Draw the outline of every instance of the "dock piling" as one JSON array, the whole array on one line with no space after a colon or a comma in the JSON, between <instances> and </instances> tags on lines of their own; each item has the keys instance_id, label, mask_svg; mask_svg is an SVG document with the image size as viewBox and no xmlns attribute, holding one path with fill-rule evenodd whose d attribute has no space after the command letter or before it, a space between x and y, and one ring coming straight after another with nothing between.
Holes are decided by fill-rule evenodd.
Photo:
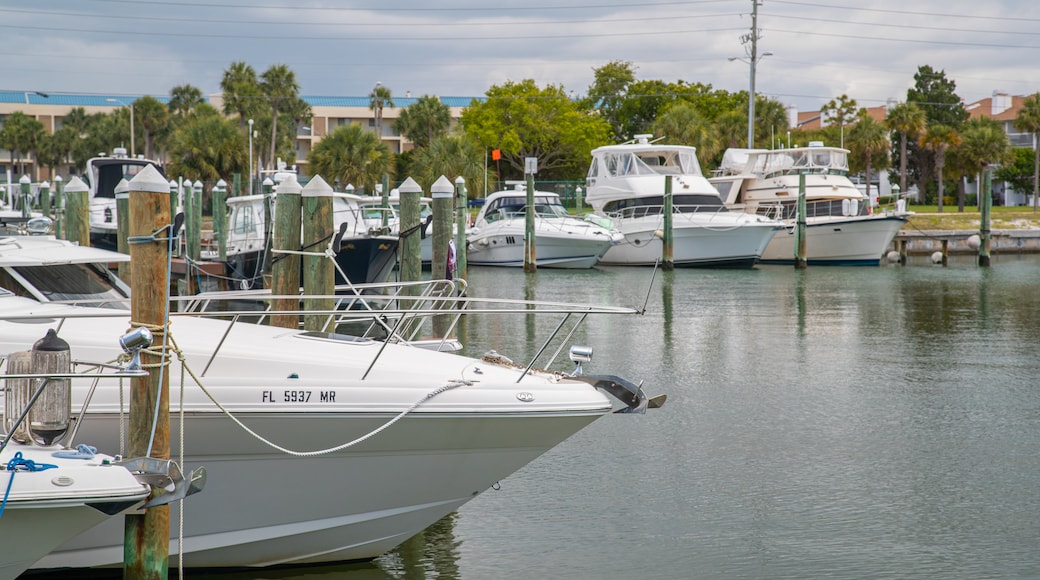
<instances>
[{"instance_id":1,"label":"dock piling","mask_svg":"<svg viewBox=\"0 0 1040 580\"><path fill-rule=\"evenodd\" d=\"M273 295L295 296L300 292L301 255L291 253L278 253L279 250L299 251L302 225L301 187L294 176L291 176L277 186L276 207L274 214L275 223L272 238L273 249L272 256L272 273L271 290ZM280 314L269 317L270 325L293 329L299 328L299 316L291 314ZM278 311L299 310L299 300L295 298L278 298L273 301L272 309Z\"/></svg>"}]
</instances>

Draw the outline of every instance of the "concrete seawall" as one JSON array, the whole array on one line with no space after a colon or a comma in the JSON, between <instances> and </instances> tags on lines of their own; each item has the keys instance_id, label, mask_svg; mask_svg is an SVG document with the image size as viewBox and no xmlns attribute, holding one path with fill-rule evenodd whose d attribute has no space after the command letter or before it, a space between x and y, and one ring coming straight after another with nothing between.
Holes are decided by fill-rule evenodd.
<instances>
[{"instance_id":1,"label":"concrete seawall","mask_svg":"<svg viewBox=\"0 0 1040 580\"><path fill-rule=\"evenodd\" d=\"M913 255L929 255L942 249L942 241L947 240L947 254L977 254L979 250L969 247L968 240L971 236L980 234L977 230L902 230L893 240L892 249L897 250L901 241L907 242L907 253ZM1040 230L991 230L991 254L1040 253Z\"/></svg>"}]
</instances>

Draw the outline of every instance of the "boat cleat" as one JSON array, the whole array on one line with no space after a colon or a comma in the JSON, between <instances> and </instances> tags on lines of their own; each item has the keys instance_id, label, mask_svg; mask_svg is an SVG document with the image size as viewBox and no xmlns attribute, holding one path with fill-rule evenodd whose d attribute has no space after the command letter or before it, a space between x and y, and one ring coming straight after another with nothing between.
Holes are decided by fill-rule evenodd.
<instances>
[{"instance_id":1,"label":"boat cleat","mask_svg":"<svg viewBox=\"0 0 1040 580\"><path fill-rule=\"evenodd\" d=\"M145 509L168 504L199 492L204 488L206 481L206 472L205 467L198 467L192 472L189 480L185 480L179 466L173 460L143 457L123 460L114 463L128 469L138 481L151 487L162 491L141 507Z\"/></svg>"}]
</instances>

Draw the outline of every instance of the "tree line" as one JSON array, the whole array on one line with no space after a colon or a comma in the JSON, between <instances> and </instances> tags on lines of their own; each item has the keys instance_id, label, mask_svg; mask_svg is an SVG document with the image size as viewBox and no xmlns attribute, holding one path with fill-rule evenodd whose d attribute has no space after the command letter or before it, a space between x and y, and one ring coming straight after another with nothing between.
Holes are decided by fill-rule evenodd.
<instances>
[{"instance_id":1,"label":"tree line","mask_svg":"<svg viewBox=\"0 0 1040 580\"><path fill-rule=\"evenodd\" d=\"M471 192L482 191L487 182L523 178L525 158L538 157L538 180L575 180L584 177L592 149L649 132L667 143L696 146L703 169L716 168L726 148L746 147L748 93L719 90L709 84L638 79L632 62L614 60L596 69L586 95L576 98L561 85L539 86L531 79L495 85L463 110L459 124L453 125L449 108L436 96L424 95L399 112L391 127L414 144L414 149L394 155L382 139L384 110L395 106L391 89L378 82L368 96L376 131L353 122L334 126L315 143L308 156L309 172L340 186L371 193L386 174L395 182L410 176L427 188L441 175L465 178ZM219 110L206 103L200 90L189 84L173 87L166 103L147 95L109 113L88 114L81 108L73 109L50 136L39 121L17 112L7 116L0 132L0 144L11 152L11 166L26 153L44 167L83 166L88 158L129 141L131 109L137 138L146 157L163 161L171 175L188 175L208 181L248 172L250 130L254 157L264 167L273 168L277 157L294 164L296 134L313 119L310 105L300 97L296 75L285 65L274 65L259 75L249 63L233 62L222 76L223 108ZM990 164L1004 166L998 176L1018 188L1036 187L1040 158L1034 153L1032 176L1025 169L1025 161L1013 154L1006 135L998 123L983 117L971 119L946 73L921 65L904 102L893 106L880 122L845 94L821 107L824 127L810 131L789 126L787 109L780 101L756 94L754 147L772 147L817 141L849 148L851 172L865 174L868 185L875 171L899 165L892 175L904 193L914 183L927 200L936 199L941 211L948 184L955 185L959 209L964 208L963 176L973 176ZM1040 137L1040 95L1031 96L1015 123L1020 130ZM501 160L489 164L488 151L497 150Z\"/></svg>"}]
</instances>

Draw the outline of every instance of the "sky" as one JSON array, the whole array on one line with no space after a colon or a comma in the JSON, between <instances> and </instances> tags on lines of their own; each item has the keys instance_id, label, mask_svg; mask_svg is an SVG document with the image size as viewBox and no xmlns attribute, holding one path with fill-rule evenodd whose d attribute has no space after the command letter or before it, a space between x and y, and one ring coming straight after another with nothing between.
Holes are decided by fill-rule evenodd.
<instances>
[{"instance_id":1,"label":"sky","mask_svg":"<svg viewBox=\"0 0 1040 580\"><path fill-rule=\"evenodd\" d=\"M733 92L749 89L749 57L753 0L628 1L610 0L447 0L5 0L0 7L1 90L86 94L168 95L172 87L190 83L208 95L220 92L221 76L233 61L245 61L259 73L278 63L294 70L303 96L367 96L378 81L398 96L482 96L491 86L532 78L539 86L554 85L583 96L593 82L595 69L613 61L630 62L639 80L698 83ZM1040 3L1035 0L823 0L816 2L759 0L755 91L803 111L813 111L844 93L867 108L905 99L919 65L929 65L955 82L958 96L970 103L1001 91L1024 96L1040 90Z\"/></svg>"}]
</instances>

